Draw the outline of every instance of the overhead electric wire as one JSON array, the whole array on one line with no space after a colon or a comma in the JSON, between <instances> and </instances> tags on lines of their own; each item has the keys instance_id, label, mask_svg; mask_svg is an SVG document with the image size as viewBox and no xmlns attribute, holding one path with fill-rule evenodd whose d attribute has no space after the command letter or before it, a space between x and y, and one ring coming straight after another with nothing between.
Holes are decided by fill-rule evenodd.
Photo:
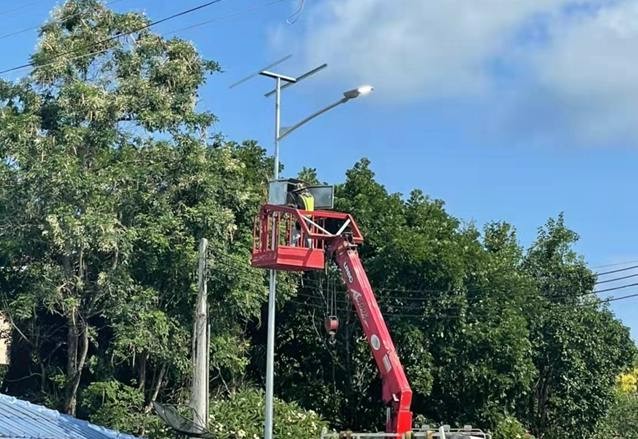
<instances>
[{"instance_id":1,"label":"overhead electric wire","mask_svg":"<svg viewBox=\"0 0 638 439\"><path fill-rule=\"evenodd\" d=\"M385 318L392 319L401 318L408 319L412 318L417 319L437 319L444 318L457 319L467 315L467 313L457 314L441 313L432 315L410 313L418 310L421 305L417 304L409 305L400 305L389 303L383 298L375 297L380 306L384 308L391 307L394 311L383 309L382 313ZM313 279L303 279L304 284L301 287L301 291L297 291L297 293L285 302L301 306L312 307L316 309L325 311L326 304L318 302L322 297L318 295L314 296L303 292L303 288L322 292L318 282ZM638 292L622 296L614 296L606 298L600 298L593 301L569 304L568 306L585 307L596 305L600 305L634 298L638 298ZM596 291L575 296L576 298L588 296L595 293L630 287L631 286L638 286L638 283L615 287L617 288ZM341 306L351 306L351 302L347 298L346 292L342 291L346 299L335 299ZM214 264L223 266L232 270L238 267L223 262L217 257ZM410 301L410 299L427 299L437 303L439 298L423 298L406 297L397 299L402 300ZM550 303L550 306L565 306L565 304L557 303ZM295 298L303 300L304 301L295 300Z\"/></svg>"},{"instance_id":2,"label":"overhead electric wire","mask_svg":"<svg viewBox=\"0 0 638 439\"><path fill-rule=\"evenodd\" d=\"M627 267L620 269L612 270L604 272L598 272L593 274L596 274L598 276L604 276L604 275L616 273L630 270L638 268L638 265L632 265L634 266Z\"/></svg>"},{"instance_id":3,"label":"overhead electric wire","mask_svg":"<svg viewBox=\"0 0 638 439\"><path fill-rule=\"evenodd\" d=\"M424 289L420 290L400 289L372 288L377 292L397 292L404 293L408 292L425 294L421 297L405 296L402 297L396 296L390 297L399 301L412 302L422 302L431 301L435 302L437 299L427 295L427 293L453 293L454 291ZM554 299L563 297L566 298L574 297L581 298L602 293L638 286L638 283L631 283L619 286L586 292L572 296L566 295L555 295L550 297ZM487 290L487 288L479 288L475 289L468 289L467 293L478 292ZM308 279L304 279L305 287L313 288L311 284L312 280ZM377 300L381 302L386 302L387 299L381 299L377 296ZM315 284L314 289L317 288Z\"/></svg>"},{"instance_id":4,"label":"overhead electric wire","mask_svg":"<svg viewBox=\"0 0 638 439\"><path fill-rule=\"evenodd\" d=\"M638 260L630 260L632 261L628 261L613 263L606 264L593 266L590 268L594 269L597 269L602 268L619 266L638 263Z\"/></svg>"},{"instance_id":5,"label":"overhead electric wire","mask_svg":"<svg viewBox=\"0 0 638 439\"><path fill-rule=\"evenodd\" d=\"M178 29L166 32L166 34L172 34L180 32L183 32L199 27L215 22L223 20L230 18L259 10L273 5L284 1L286 0L273 0L273 1L244 9L235 11L223 16L217 17L180 28Z\"/></svg>"},{"instance_id":6,"label":"overhead electric wire","mask_svg":"<svg viewBox=\"0 0 638 439\"><path fill-rule=\"evenodd\" d=\"M27 32L33 30L39 29L43 25L37 25L29 27L18 30L3 34L0 34L0 39L4 39ZM105 2L103 6L109 6L123 1L125 0L110 0L112 1ZM82 12L78 12L76 13L64 18L68 20L76 17L82 15ZM45 25L51 24L62 21L58 19L54 19L45 23Z\"/></svg>"},{"instance_id":7,"label":"overhead electric wire","mask_svg":"<svg viewBox=\"0 0 638 439\"><path fill-rule=\"evenodd\" d=\"M111 48L106 48L100 50L82 54L69 58L65 59L68 61L68 60L72 60L79 59L96 55L103 53L105 53L111 50ZM50 66L55 64L60 60L58 59L52 61L40 64L37 65L36 68L40 68Z\"/></svg>"},{"instance_id":8,"label":"overhead electric wire","mask_svg":"<svg viewBox=\"0 0 638 439\"><path fill-rule=\"evenodd\" d=\"M382 312L383 318L404 318L427 319L438 319L443 318L456 319L469 315L467 314L450 314L444 313L431 315L419 314L408 314L401 312L398 313L385 310ZM325 306L319 303L306 301L302 302L292 299L288 299L286 303L312 308L319 310L324 310ZM596 300L596 304L601 304L630 299L633 298L638 298L638 293L634 293L629 295L606 298L607 299ZM587 303L583 304L578 304L573 306L582 307L589 306L592 304ZM414 309L408 309L405 311L414 311Z\"/></svg>"},{"instance_id":9,"label":"overhead electric wire","mask_svg":"<svg viewBox=\"0 0 638 439\"><path fill-rule=\"evenodd\" d=\"M628 275L605 280L601 281L598 281L595 283L596 285L604 283L617 282L617 281L635 277L638 277L638 273L636 273L634 274Z\"/></svg>"},{"instance_id":10,"label":"overhead electric wire","mask_svg":"<svg viewBox=\"0 0 638 439\"><path fill-rule=\"evenodd\" d=\"M626 296L613 297L601 300L600 303L607 303L616 301L623 300L631 298L635 298L638 297L638 293L633 293L635 294L625 295Z\"/></svg>"},{"instance_id":11,"label":"overhead electric wire","mask_svg":"<svg viewBox=\"0 0 638 439\"><path fill-rule=\"evenodd\" d=\"M85 49L112 41L121 37L133 34L157 25L194 12L215 4L219 3L224 0L210 0L210 1L188 9L184 10L163 18L147 23L132 30L114 35L110 37L100 40L88 46L81 49L76 49L60 53L53 56L48 60L51 61L58 59L67 55L71 55ZM36 62L30 62L25 64L2 70L0 74L3 74L22 69L36 66Z\"/></svg>"},{"instance_id":12,"label":"overhead electric wire","mask_svg":"<svg viewBox=\"0 0 638 439\"><path fill-rule=\"evenodd\" d=\"M170 35L214 22L220 21L242 15L242 14L247 12L249 13L267 6L285 1L286 0L273 0L272 2L259 6L236 11L230 14L218 17L183 28L160 33L158 35ZM79 59L108 52L112 48L107 48L90 52L71 57L64 58L64 61L70 61L75 59ZM56 57L51 61L41 64L33 65L34 70L40 68L56 64L60 59ZM124 0L113 0L111 3L119 2ZM115 37L121 36L126 34L120 34ZM4 72L0 72L1 75Z\"/></svg>"},{"instance_id":13,"label":"overhead electric wire","mask_svg":"<svg viewBox=\"0 0 638 439\"><path fill-rule=\"evenodd\" d=\"M591 293L595 294L601 293L604 292L613 291L630 287L634 286L638 286L638 283L633 283L629 284L626 284L621 286L613 287L608 288L600 290L596 290Z\"/></svg>"},{"instance_id":14,"label":"overhead electric wire","mask_svg":"<svg viewBox=\"0 0 638 439\"><path fill-rule=\"evenodd\" d=\"M384 311L382 313L384 318L421 318L419 319L428 318L446 318L455 319L460 317L460 315L440 314L433 316L414 314L397 313L393 312ZM290 299L285 302L287 303L291 303L296 305L314 308L320 310L325 310L325 306L321 304L317 303L303 302L297 301L293 299Z\"/></svg>"},{"instance_id":15,"label":"overhead electric wire","mask_svg":"<svg viewBox=\"0 0 638 439\"><path fill-rule=\"evenodd\" d=\"M0 35L0 39L4 39L7 38L24 33L33 30L37 29L41 26L40 25L36 25L31 27L25 28L15 31Z\"/></svg>"},{"instance_id":16,"label":"overhead electric wire","mask_svg":"<svg viewBox=\"0 0 638 439\"><path fill-rule=\"evenodd\" d=\"M12 9L1 11L0 12L0 16L9 15L13 13L13 12L17 12L27 8L32 5L39 3L39 0L23 3L18 7Z\"/></svg>"},{"instance_id":17,"label":"overhead electric wire","mask_svg":"<svg viewBox=\"0 0 638 439\"><path fill-rule=\"evenodd\" d=\"M391 319L440 319L444 318L449 319L457 319L468 315L467 313L459 314L440 313L430 314L414 314L409 312L419 310L419 305L403 305L389 304L384 300L377 297L379 304L384 307L391 306L395 311L384 309L382 313L384 318ZM325 311L325 304L316 301L321 299L320 295L315 296L301 292L297 292L293 297L285 301L288 303L309 307ZM590 302L571 304L569 306L585 307L594 304L602 304L634 298L638 298L638 292L622 296L603 298ZM217 256L213 266L221 266L235 271L239 266L224 262ZM312 290L321 291L318 287L311 285L311 279L304 279L304 284L301 288L307 288ZM352 302L342 299L336 299L340 305L350 306ZM552 305L563 306L562 304L552 303ZM305 301L295 300L295 298L300 298ZM311 300L304 300L303 298L309 299ZM436 297L434 302L437 302ZM344 295L347 293L343 291Z\"/></svg>"}]
</instances>

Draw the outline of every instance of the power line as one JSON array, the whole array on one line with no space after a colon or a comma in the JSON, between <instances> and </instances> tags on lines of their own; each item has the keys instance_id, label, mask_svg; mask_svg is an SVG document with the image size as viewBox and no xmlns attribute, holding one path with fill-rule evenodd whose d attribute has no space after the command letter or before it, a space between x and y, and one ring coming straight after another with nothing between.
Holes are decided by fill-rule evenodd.
<instances>
[{"instance_id":1,"label":"power line","mask_svg":"<svg viewBox=\"0 0 638 439\"><path fill-rule=\"evenodd\" d=\"M39 29L43 25L36 25L29 27L25 28L0 35L0 40L4 39L24 33L33 30ZM105 3L104 2L104 6L109 6L123 1L125 0L112 0ZM76 13L64 18L68 20L76 17L82 15L82 12L78 12ZM44 24L50 24L62 21L59 19L54 19Z\"/></svg>"},{"instance_id":2,"label":"power line","mask_svg":"<svg viewBox=\"0 0 638 439\"><path fill-rule=\"evenodd\" d=\"M231 18L262 9L266 8L275 4L282 2L286 0L273 0L273 1L248 8L236 11L223 16L217 17L197 23L181 28L167 32L165 34L174 34L179 32L183 32L199 27L215 22Z\"/></svg>"},{"instance_id":3,"label":"power line","mask_svg":"<svg viewBox=\"0 0 638 439\"><path fill-rule=\"evenodd\" d=\"M615 301L624 300L626 299L638 297L638 293L634 293L629 295L617 297L613 297L599 301L599 303L607 303Z\"/></svg>"},{"instance_id":4,"label":"power line","mask_svg":"<svg viewBox=\"0 0 638 439\"><path fill-rule=\"evenodd\" d=\"M119 33L110 37L98 41L87 47L83 48L84 49L110 42L121 37L133 34L157 25L194 12L223 1L224 0L212 0L199 5L176 13L158 20L152 21L127 32ZM36 62L30 62L25 64L10 68L0 71L0 75L21 69L36 66ZM79 48L74 50L66 51L50 57L50 61L58 59L67 55L71 55L78 52Z\"/></svg>"},{"instance_id":5,"label":"power line","mask_svg":"<svg viewBox=\"0 0 638 439\"><path fill-rule=\"evenodd\" d=\"M392 307L401 312L391 311L387 309L382 309L382 314L385 319L440 319L444 318L449 319L458 319L464 317L471 317L468 313L459 314L437 313L429 315L421 314L414 314L409 312L422 309L423 305L410 305L406 306L388 304ZM321 297L297 292L293 298L286 301L288 303L317 309L325 312L326 304L315 302ZM584 307L590 306L593 304L602 304L634 298L638 297L638 292L623 296L611 297L583 303L572 304L569 306ZM239 268L230 264L217 257L213 266L222 266L232 270ZM319 288L310 284L314 280L306 279L306 283L303 287L318 291L323 291ZM340 299L336 300L342 305L349 305L351 304L348 300ZM388 303L376 297L380 305L387 307ZM304 297L312 300L301 301L294 300L295 297ZM551 303L552 306L564 306L560 304Z\"/></svg>"},{"instance_id":6,"label":"power line","mask_svg":"<svg viewBox=\"0 0 638 439\"><path fill-rule=\"evenodd\" d=\"M613 291L626 288L633 286L638 286L638 283L633 283L629 284L626 284L621 286L608 288L600 290L593 291L592 294L596 294L604 292Z\"/></svg>"},{"instance_id":7,"label":"power line","mask_svg":"<svg viewBox=\"0 0 638 439\"><path fill-rule=\"evenodd\" d=\"M11 15L13 12L17 12L27 8L35 4L39 3L39 1L37 0L36 1L32 1L30 2L24 3L20 6L16 8L11 9L2 11L0 11L0 16L9 15Z\"/></svg>"},{"instance_id":8,"label":"power line","mask_svg":"<svg viewBox=\"0 0 638 439\"><path fill-rule=\"evenodd\" d=\"M468 316L467 314L439 314L429 315L415 314L397 313L386 310L382 310L383 319L402 318L425 319L438 319L443 318L456 319ZM285 303L291 303L300 306L321 310L325 310L325 305L308 301L302 302L290 299ZM638 293L634 293L628 295L608 298L606 299L597 300L594 304L601 304L630 299L633 298L638 298ZM573 306L582 307L591 306L591 303L585 303L581 304L576 304ZM414 311L414 308L410 309L409 308L405 311Z\"/></svg>"},{"instance_id":9,"label":"power line","mask_svg":"<svg viewBox=\"0 0 638 439\"><path fill-rule=\"evenodd\" d=\"M462 317L461 315L442 314L438 314L431 316L415 314L409 314L390 312L386 310L384 312L382 309L382 315L384 318L417 318L421 319L426 318L436 319L441 318L447 318L454 319ZM304 302L296 301L291 299L285 302L287 303L291 303L296 305L325 311L325 306L321 304L316 303Z\"/></svg>"},{"instance_id":10,"label":"power line","mask_svg":"<svg viewBox=\"0 0 638 439\"><path fill-rule=\"evenodd\" d=\"M403 306L389 303L392 299L409 302L426 302L424 301L439 302L438 298L428 297L399 297L381 298L375 294L375 298L380 304L398 307ZM638 286L638 282L625 285L588 292L573 296L575 298L581 298L600 293L618 290L628 288L634 286ZM301 288L309 289L323 293L322 284L313 279L304 279ZM436 292L449 293L453 291L435 290L391 290L385 289L385 291L393 291L404 292L408 291L417 292ZM313 299L318 297L309 295L302 292L296 292L297 296ZM468 293L485 291L485 289L469 289ZM563 297L568 298L571 296L563 295L558 296L551 296L550 298L554 299ZM616 300L601 299L597 303L605 303ZM348 304L348 301L343 299L336 299L341 304ZM229 268L236 268L222 263L220 264ZM372 289L377 292L384 291L384 289ZM219 258L216 263L220 263ZM630 295L626 298L634 297ZM585 306L590 304L584 303ZM344 290L344 295L347 294ZM325 307L325 304L321 306Z\"/></svg>"},{"instance_id":11,"label":"power line","mask_svg":"<svg viewBox=\"0 0 638 439\"><path fill-rule=\"evenodd\" d=\"M4 39L7 38L24 33L33 30L37 29L41 26L40 25L36 25L36 26L29 27L14 31L4 34L0 35L0 39Z\"/></svg>"},{"instance_id":12,"label":"power line","mask_svg":"<svg viewBox=\"0 0 638 439\"><path fill-rule=\"evenodd\" d=\"M429 297L398 297L396 296L388 298L381 298L377 296L376 300L387 305L389 299L395 298L396 300L410 302L437 302L437 298ZM620 286L591 291L572 296L576 298L581 298L601 293L623 289L638 285L638 283L632 283ZM391 291L402 292L425 293L429 292L450 293L454 291L432 290L393 290L380 288L382 289L376 289L377 292L387 292ZM471 293L476 292L484 291L487 289L468 289L467 292ZM568 298L571 296L565 295L554 295L549 298L555 299L563 297ZM304 285L304 287L317 290L318 288L315 282L315 286L309 285ZM310 279L307 279L303 282L310 284L314 281Z\"/></svg>"},{"instance_id":13,"label":"power line","mask_svg":"<svg viewBox=\"0 0 638 439\"><path fill-rule=\"evenodd\" d=\"M453 293L455 290L429 289L426 288L422 289L397 289L382 287L373 287L373 290L378 293L392 292L407 293ZM406 297L406 299L411 299L428 300L430 297ZM312 279L304 279L304 283L305 282L315 283L315 285L319 285ZM484 289L478 289L479 292Z\"/></svg>"},{"instance_id":14,"label":"power line","mask_svg":"<svg viewBox=\"0 0 638 439\"><path fill-rule=\"evenodd\" d=\"M621 262L605 264L601 265L593 266L590 268L596 269L610 267L620 266L625 265L638 263L638 260L633 260L629 261Z\"/></svg>"},{"instance_id":15,"label":"power line","mask_svg":"<svg viewBox=\"0 0 638 439\"><path fill-rule=\"evenodd\" d=\"M401 312L397 312L382 310L382 314L384 318L398 318L435 319L444 318L457 319L468 315L466 314L436 314L432 315L408 314ZM623 296L611 297L602 299L598 299L592 302L586 302L571 304L568 306L585 307L595 305L599 305L638 297L638 293L633 293ZM296 296L308 298L312 300L301 302L293 299L289 299L285 302L303 306L312 307L320 310L325 311L326 307L326 303L319 303L312 301L321 298L319 297L297 292ZM317 285L320 285L315 279L303 279L304 284L300 287L322 292L324 291ZM638 282L619 287L582 294L575 297L584 297L595 293L609 291L634 286L638 286ZM398 310L413 311L418 310L419 305L405 306L388 304ZM233 270L237 268L216 258L215 264L217 264ZM380 305L388 306L387 302L375 296L375 298ZM338 302L343 305L350 305L349 300L337 299ZM563 306L563 304L555 303L550 303L551 306ZM404 298L407 299L427 299L425 298Z\"/></svg>"},{"instance_id":16,"label":"power line","mask_svg":"<svg viewBox=\"0 0 638 439\"><path fill-rule=\"evenodd\" d=\"M263 9L277 3L280 3L286 0L273 0L271 2L235 11L226 15L210 19L181 28L162 33L165 34L173 34L186 31L203 26L216 22L242 15L246 13L254 12L258 10ZM24 33L29 31L39 29L42 25L36 25L0 35L0 40ZM125 0L114 0L104 3L104 6L110 6ZM67 20L82 15L82 12L79 12L64 18ZM47 22L46 24L61 22L61 20L58 19Z\"/></svg>"},{"instance_id":17,"label":"power line","mask_svg":"<svg viewBox=\"0 0 638 439\"><path fill-rule=\"evenodd\" d=\"M593 273L596 274L598 276L602 276L604 275L616 273L630 270L638 268L638 265L632 265L634 266L627 267L620 269L613 270L604 272Z\"/></svg>"},{"instance_id":18,"label":"power line","mask_svg":"<svg viewBox=\"0 0 638 439\"><path fill-rule=\"evenodd\" d=\"M635 277L638 277L638 273L637 273L629 275L600 281L598 281L595 283L596 285L604 283L616 282L617 281Z\"/></svg>"},{"instance_id":19,"label":"power line","mask_svg":"<svg viewBox=\"0 0 638 439\"><path fill-rule=\"evenodd\" d=\"M82 54L69 58L67 58L67 61L84 58L100 54L105 53L111 50L111 48L106 48L100 50ZM34 68L40 68L50 66L55 64L60 60L53 60L55 61L46 62L46 63L39 64Z\"/></svg>"},{"instance_id":20,"label":"power line","mask_svg":"<svg viewBox=\"0 0 638 439\"><path fill-rule=\"evenodd\" d=\"M219 17L184 28L174 30L167 32L159 33L158 35L176 34L178 32L205 25L214 22L238 16L246 12L251 12L255 10L260 9L265 6L269 6L276 3L282 2L285 0L275 0L260 7L254 7L236 11L234 13ZM83 58L108 52L112 49L110 48L103 49L67 58L64 59L67 61ZM60 60L55 60L41 64L35 65L33 70L55 64ZM113 0L111 3L119 2L124 0Z\"/></svg>"},{"instance_id":21,"label":"power line","mask_svg":"<svg viewBox=\"0 0 638 439\"><path fill-rule=\"evenodd\" d=\"M384 318L414 318L423 319L428 318L432 319L445 318L460 318L467 314L462 315L444 314L426 315L412 314L401 312L393 312L386 309L381 311ZM569 306L584 307L595 305L599 305L638 297L638 293L634 293L628 295L594 300L596 301L571 304ZM388 304L386 300L374 296L379 304L385 307L390 306L402 311L411 311L418 310L419 305L408 305L408 306ZM310 306L325 311L327 304L308 301L302 302L292 299L288 299L286 303L291 303L304 306ZM304 284L300 287L323 292L318 283L313 279L303 279ZM303 297L313 300L320 299L320 297L297 292L295 296ZM215 263L231 269L236 269L237 267L224 263L218 258ZM351 303L346 299L337 299L338 303L348 306ZM413 299L426 300L436 299L432 302L437 302L436 298L404 298L400 300L409 300ZM575 297L584 297L599 292L603 292L608 290L599 290L600 291L582 294ZM638 285L638 283L636 283L609 290L625 288ZM550 303L551 306L562 306L562 304L554 303Z\"/></svg>"},{"instance_id":22,"label":"power line","mask_svg":"<svg viewBox=\"0 0 638 439\"><path fill-rule=\"evenodd\" d=\"M421 297L407 296L401 296L396 294L392 294L386 299L393 299L407 301L436 301L437 298L433 297L428 293L440 293L452 295L458 295L468 293L474 293L490 291L495 292L499 290L502 292L506 292L503 288L499 289L487 287L475 288L441 289L412 289L398 288L374 287L373 285L373 290L376 294L381 293L410 293L421 294ZM319 284L311 279L304 279L305 284L314 285L315 289ZM379 300L378 295L377 298Z\"/></svg>"}]
</instances>

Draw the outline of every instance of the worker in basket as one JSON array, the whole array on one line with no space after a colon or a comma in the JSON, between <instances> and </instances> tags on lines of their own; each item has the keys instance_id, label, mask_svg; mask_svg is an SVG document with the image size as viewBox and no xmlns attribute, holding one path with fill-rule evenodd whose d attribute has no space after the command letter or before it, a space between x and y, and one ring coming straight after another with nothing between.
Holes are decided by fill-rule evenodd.
<instances>
[{"instance_id":1,"label":"worker in basket","mask_svg":"<svg viewBox=\"0 0 638 439\"><path fill-rule=\"evenodd\" d=\"M296 188L291 191L291 196L294 206L298 209L310 212L314 211L314 198L312 194L303 183L297 183ZM292 246L298 246L301 238L301 225L296 221L292 235ZM308 237L306 239L306 244L308 248L312 248L312 239Z\"/></svg>"}]
</instances>

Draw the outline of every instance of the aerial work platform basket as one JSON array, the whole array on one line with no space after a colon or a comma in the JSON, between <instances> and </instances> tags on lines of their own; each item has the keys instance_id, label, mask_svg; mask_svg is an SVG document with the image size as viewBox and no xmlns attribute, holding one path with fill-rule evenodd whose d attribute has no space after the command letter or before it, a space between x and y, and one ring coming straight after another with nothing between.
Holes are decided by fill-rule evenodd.
<instances>
[{"instance_id":1,"label":"aerial work platform basket","mask_svg":"<svg viewBox=\"0 0 638 439\"><path fill-rule=\"evenodd\" d=\"M321 270L325 267L325 243L334 238L348 233L353 243L361 243L363 238L355 222L349 214L324 210L306 211L287 206L266 204L262 208L255 224L253 249L251 263L254 267L269 268L277 270L296 271Z\"/></svg>"}]
</instances>

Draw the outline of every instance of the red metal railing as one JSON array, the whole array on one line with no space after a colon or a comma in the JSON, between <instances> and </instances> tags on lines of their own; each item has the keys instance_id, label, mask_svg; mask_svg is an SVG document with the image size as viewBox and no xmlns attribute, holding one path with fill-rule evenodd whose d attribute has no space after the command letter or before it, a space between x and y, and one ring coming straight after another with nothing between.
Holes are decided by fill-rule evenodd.
<instances>
[{"instance_id":1,"label":"red metal railing","mask_svg":"<svg viewBox=\"0 0 638 439\"><path fill-rule=\"evenodd\" d=\"M305 211L286 206L264 205L255 223L254 234L253 252L272 251L281 246L300 247L304 248L323 249L326 242L346 233L350 234L354 243L361 243L364 239L350 214L328 211Z\"/></svg>"}]
</instances>

